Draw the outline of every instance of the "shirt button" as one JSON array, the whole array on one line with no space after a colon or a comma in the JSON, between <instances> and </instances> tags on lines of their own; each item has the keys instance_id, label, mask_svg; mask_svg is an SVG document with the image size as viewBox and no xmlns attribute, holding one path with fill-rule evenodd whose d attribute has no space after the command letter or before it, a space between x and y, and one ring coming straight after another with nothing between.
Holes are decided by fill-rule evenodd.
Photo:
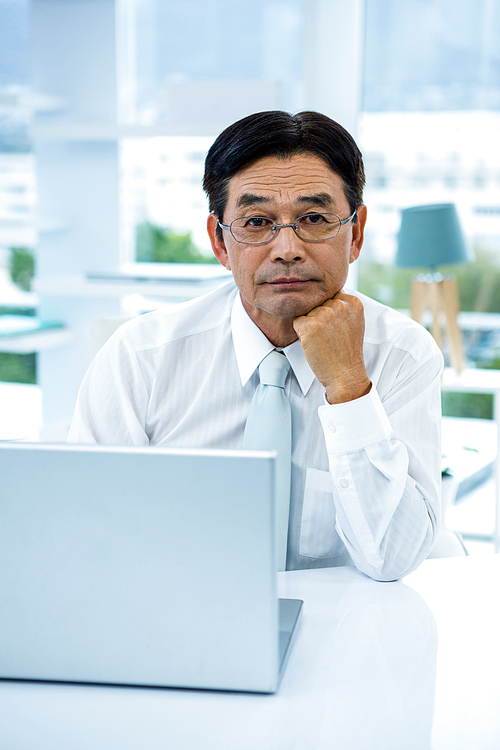
<instances>
[{"instance_id":1,"label":"shirt button","mask_svg":"<svg viewBox=\"0 0 500 750\"><path fill-rule=\"evenodd\" d=\"M335 433L337 428L336 427L334 424L329 424L329 430L333 433Z\"/></svg>"},{"instance_id":2,"label":"shirt button","mask_svg":"<svg viewBox=\"0 0 500 750\"><path fill-rule=\"evenodd\" d=\"M344 479L341 479L339 483L342 488L345 489L349 487L349 483L348 480Z\"/></svg>"}]
</instances>

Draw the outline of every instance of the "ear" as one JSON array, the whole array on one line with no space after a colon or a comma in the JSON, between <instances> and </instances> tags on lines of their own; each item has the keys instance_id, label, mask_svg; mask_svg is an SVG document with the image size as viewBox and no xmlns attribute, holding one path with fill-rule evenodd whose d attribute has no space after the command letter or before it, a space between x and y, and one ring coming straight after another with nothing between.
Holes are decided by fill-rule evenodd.
<instances>
[{"instance_id":1,"label":"ear","mask_svg":"<svg viewBox=\"0 0 500 750\"><path fill-rule=\"evenodd\" d=\"M364 232L367 215L367 210L365 204L360 204L357 208L357 222L352 224L352 237L349 262L352 263L358 258L364 241Z\"/></svg>"},{"instance_id":2,"label":"ear","mask_svg":"<svg viewBox=\"0 0 500 750\"><path fill-rule=\"evenodd\" d=\"M228 270L231 270L229 258L225 244L223 239L219 239L217 232L218 225L217 222L217 216L214 214L210 214L207 221L207 230L215 257L216 257L220 264Z\"/></svg>"}]
</instances>

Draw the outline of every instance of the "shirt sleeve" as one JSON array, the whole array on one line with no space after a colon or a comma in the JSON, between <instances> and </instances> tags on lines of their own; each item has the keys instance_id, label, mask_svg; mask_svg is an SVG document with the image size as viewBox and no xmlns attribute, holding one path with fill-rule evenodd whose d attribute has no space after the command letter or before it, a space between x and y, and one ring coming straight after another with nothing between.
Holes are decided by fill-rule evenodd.
<instances>
[{"instance_id":1,"label":"shirt sleeve","mask_svg":"<svg viewBox=\"0 0 500 750\"><path fill-rule=\"evenodd\" d=\"M327 447L336 513L336 529L355 564L364 573L377 580L395 580L414 570L431 550L440 526L441 453L440 432L441 421L440 376L442 368L442 355L435 350L433 357L424 363L414 363L399 377L384 404L374 386L366 396L350 402L318 407Z\"/></svg>"},{"instance_id":2,"label":"shirt sleeve","mask_svg":"<svg viewBox=\"0 0 500 750\"><path fill-rule=\"evenodd\" d=\"M67 442L76 443L99 443L121 445L131 444L140 445L149 445L149 439L145 430L145 422L149 399L149 395L137 356L125 331L120 329L108 341L95 357L81 385Z\"/></svg>"}]
</instances>

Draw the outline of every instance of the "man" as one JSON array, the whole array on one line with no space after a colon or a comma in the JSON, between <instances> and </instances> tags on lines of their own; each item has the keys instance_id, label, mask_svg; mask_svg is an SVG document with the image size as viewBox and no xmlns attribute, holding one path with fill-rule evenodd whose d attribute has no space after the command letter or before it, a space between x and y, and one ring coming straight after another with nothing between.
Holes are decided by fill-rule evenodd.
<instances>
[{"instance_id":1,"label":"man","mask_svg":"<svg viewBox=\"0 0 500 750\"><path fill-rule=\"evenodd\" d=\"M439 527L441 353L425 330L407 318L362 295L344 291L349 265L358 258L363 242L367 210L362 201L364 174L361 155L353 139L341 126L321 114L307 111L294 116L279 111L254 114L230 126L218 137L207 155L204 182L209 201L208 231L214 253L221 264L232 271L234 281L201 298L140 317L123 326L97 355L81 388L70 437L72 441L173 446L240 448L252 399L259 383L258 365L274 349L282 350L290 366L284 385L292 416L291 491L289 505L287 569L354 564L376 580L394 580L415 569L431 550Z\"/></svg>"}]
</instances>

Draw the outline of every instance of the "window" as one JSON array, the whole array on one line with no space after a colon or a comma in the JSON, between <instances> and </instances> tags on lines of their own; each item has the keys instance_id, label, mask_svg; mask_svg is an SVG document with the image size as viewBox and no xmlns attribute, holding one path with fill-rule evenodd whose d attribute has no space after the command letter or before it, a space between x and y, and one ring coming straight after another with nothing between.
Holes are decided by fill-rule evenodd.
<instances>
[{"instance_id":1,"label":"window","mask_svg":"<svg viewBox=\"0 0 500 750\"><path fill-rule=\"evenodd\" d=\"M208 3L197 0L124 0L121 4L120 45L120 103L122 124L143 128L146 136L153 131L164 135L125 139L121 145L121 165L122 235L125 260L150 260L171 257L165 245L183 249L177 259L212 260L212 255L206 231L207 204L201 185L206 152L216 136L227 125L252 111L271 109L298 110L302 107L304 0L256 0L250 4L235 3L231 0L218 0Z\"/></svg>"},{"instance_id":2,"label":"window","mask_svg":"<svg viewBox=\"0 0 500 750\"><path fill-rule=\"evenodd\" d=\"M398 284L392 267L401 207L428 203L449 202L456 203L464 230L474 245L479 264L484 264L484 274L499 275L498 260L500 256L500 214L483 208L500 205L500 150L500 5L491 0L425 0L366 0L366 29L363 106L360 122L359 140L365 158L367 175L366 199L370 214L370 223L360 265L360 288L369 294L380 297L369 279L377 277L372 264L386 264L383 301L398 307L407 307L408 284ZM471 300L478 295L470 295L468 304L480 304ZM465 281L459 285L465 296Z\"/></svg>"}]
</instances>

